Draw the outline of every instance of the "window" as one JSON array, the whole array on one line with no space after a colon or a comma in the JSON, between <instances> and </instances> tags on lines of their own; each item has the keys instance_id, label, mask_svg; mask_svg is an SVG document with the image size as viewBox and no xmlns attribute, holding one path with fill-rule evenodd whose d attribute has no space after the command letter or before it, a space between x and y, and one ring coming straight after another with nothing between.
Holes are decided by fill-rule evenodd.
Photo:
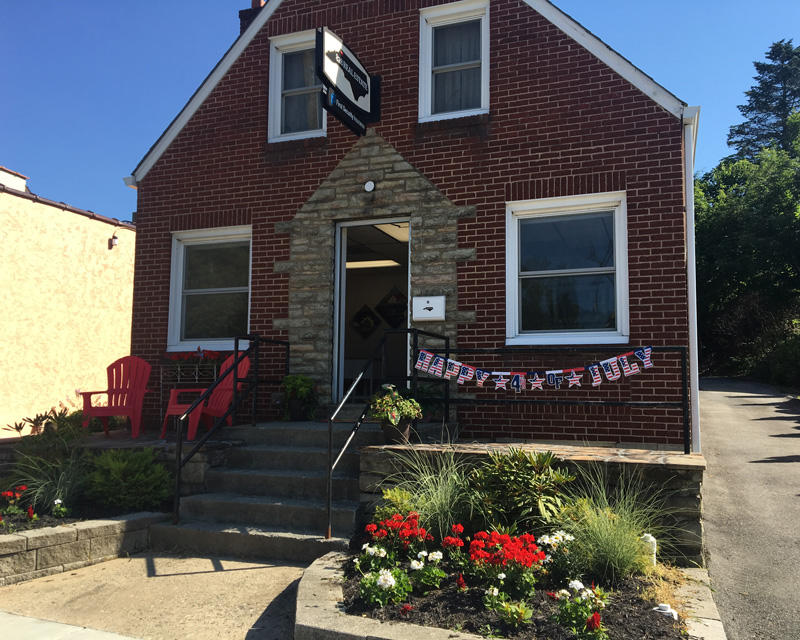
<instances>
[{"instance_id":1,"label":"window","mask_svg":"<svg viewBox=\"0 0 800 640\"><path fill-rule=\"evenodd\" d=\"M625 193L619 192L575 197L566 197L508 203L507 208L507 344L603 344L626 343L629 335L628 322L627 234Z\"/></svg>"},{"instance_id":2,"label":"window","mask_svg":"<svg viewBox=\"0 0 800 640\"><path fill-rule=\"evenodd\" d=\"M325 135L326 119L321 105L320 94L320 84L315 72L315 33L311 31L271 38L269 105L268 125L270 142L297 139Z\"/></svg>"},{"instance_id":3,"label":"window","mask_svg":"<svg viewBox=\"0 0 800 640\"><path fill-rule=\"evenodd\" d=\"M198 347L213 349L232 349L234 336L248 333L250 277L250 227L230 227L174 233L173 238L168 345L169 350L192 350Z\"/></svg>"},{"instance_id":4,"label":"window","mask_svg":"<svg viewBox=\"0 0 800 640\"><path fill-rule=\"evenodd\" d=\"M489 41L488 4L487 0L462 0L462 1L421 10L420 29L420 67L419 118L420 122L487 113L489 109Z\"/></svg>"}]
</instances>

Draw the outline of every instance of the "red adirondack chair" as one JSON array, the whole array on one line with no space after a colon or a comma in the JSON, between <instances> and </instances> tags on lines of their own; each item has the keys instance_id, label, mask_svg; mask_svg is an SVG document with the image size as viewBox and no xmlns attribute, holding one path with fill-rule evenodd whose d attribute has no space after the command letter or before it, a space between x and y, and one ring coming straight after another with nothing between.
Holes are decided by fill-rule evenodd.
<instances>
[{"instance_id":1,"label":"red adirondack chair","mask_svg":"<svg viewBox=\"0 0 800 640\"><path fill-rule=\"evenodd\" d=\"M81 392L83 399L83 427L87 427L91 417L97 417L102 422L105 433L108 437L108 417L113 416L126 416L130 420L132 437L137 438L140 431L142 408L143 400L151 370L150 364L136 356L125 356L112 363L107 369L108 389L103 391L93 391ZM107 406L93 406L91 396L107 394Z\"/></svg>"},{"instance_id":2,"label":"red adirondack chair","mask_svg":"<svg viewBox=\"0 0 800 640\"><path fill-rule=\"evenodd\" d=\"M189 416L188 421L187 440L194 440L201 418L209 430L213 425L214 419L224 415L233 401L234 376L231 372L212 393L203 405L196 408ZM196 398L206 390L206 388L177 388L171 390L168 406L165 415L160 436L162 440L165 436L169 417L173 415L180 416L190 407L194 399L187 402L181 400L181 396L191 394ZM246 356L240 360L237 369L238 378L241 379L247 376L250 366L250 358ZM223 363L220 368L220 375L233 365L234 356L230 355ZM232 417L228 416L226 421L229 427L232 423Z\"/></svg>"}]
</instances>

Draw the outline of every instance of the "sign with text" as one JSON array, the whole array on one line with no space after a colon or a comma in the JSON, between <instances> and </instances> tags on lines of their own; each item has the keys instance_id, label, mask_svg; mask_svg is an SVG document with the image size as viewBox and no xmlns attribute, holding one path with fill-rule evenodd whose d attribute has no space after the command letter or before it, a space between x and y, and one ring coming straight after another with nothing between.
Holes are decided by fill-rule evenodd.
<instances>
[{"instance_id":1,"label":"sign with text","mask_svg":"<svg viewBox=\"0 0 800 640\"><path fill-rule=\"evenodd\" d=\"M367 123L376 122L380 119L380 77L371 76L351 50L335 34L325 27L317 28L316 41L316 73L323 85L322 96L322 104L325 109L334 115L357 135L364 135Z\"/></svg>"}]
</instances>

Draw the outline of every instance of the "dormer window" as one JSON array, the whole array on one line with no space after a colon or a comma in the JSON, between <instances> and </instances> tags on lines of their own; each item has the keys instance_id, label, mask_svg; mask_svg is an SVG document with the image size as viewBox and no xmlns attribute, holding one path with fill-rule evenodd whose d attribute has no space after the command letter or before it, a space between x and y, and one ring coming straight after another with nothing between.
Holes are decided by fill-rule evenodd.
<instances>
[{"instance_id":1,"label":"dormer window","mask_svg":"<svg viewBox=\"0 0 800 640\"><path fill-rule=\"evenodd\" d=\"M464 0L454 3L421 10L420 39L420 69L419 118L420 122L487 113L489 109L489 40L488 3L484 0Z\"/></svg>"},{"instance_id":2,"label":"dormer window","mask_svg":"<svg viewBox=\"0 0 800 640\"><path fill-rule=\"evenodd\" d=\"M271 38L269 109L269 142L290 140L326 135L326 120L319 97L320 85L315 73L315 34L312 30L295 34Z\"/></svg>"}]
</instances>

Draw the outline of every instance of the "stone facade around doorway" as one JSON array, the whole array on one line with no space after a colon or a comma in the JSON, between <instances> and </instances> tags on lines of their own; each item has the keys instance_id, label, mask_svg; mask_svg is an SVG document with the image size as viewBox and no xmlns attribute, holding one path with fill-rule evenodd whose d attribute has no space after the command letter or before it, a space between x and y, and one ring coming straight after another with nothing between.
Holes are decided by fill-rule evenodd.
<instances>
[{"instance_id":1,"label":"stone facade around doorway","mask_svg":"<svg viewBox=\"0 0 800 640\"><path fill-rule=\"evenodd\" d=\"M473 322L475 313L458 310L457 264L475 258L475 249L458 247L458 220L474 216L474 207L458 207L451 202L374 130L370 129L363 139L359 140L303 206L292 221L276 224L276 231L290 235L290 260L275 263L275 272L289 274L289 294L288 317L273 320L273 327L286 331L292 347L291 371L307 375L318 381L322 398L332 398L333 330L335 283L335 233L337 222L405 218L410 221L410 296L446 296L446 321L418 323L419 328L455 339L458 324ZM375 183L374 191L366 192L363 185L369 180Z\"/></svg>"}]
</instances>

